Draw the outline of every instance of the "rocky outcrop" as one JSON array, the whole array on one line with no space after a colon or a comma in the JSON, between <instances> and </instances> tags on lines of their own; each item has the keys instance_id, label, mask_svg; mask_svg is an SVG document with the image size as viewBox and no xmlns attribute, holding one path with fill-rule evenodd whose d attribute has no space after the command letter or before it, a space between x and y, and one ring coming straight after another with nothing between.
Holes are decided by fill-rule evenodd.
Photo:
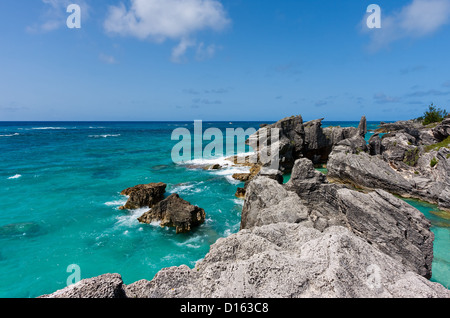
<instances>
[{"instance_id":1,"label":"rocky outcrop","mask_svg":"<svg viewBox=\"0 0 450 318\"><path fill-rule=\"evenodd\" d=\"M379 133L376 133L370 137L368 144L368 148L369 154L373 156L381 154L381 139Z\"/></svg>"},{"instance_id":2,"label":"rocky outcrop","mask_svg":"<svg viewBox=\"0 0 450 318\"><path fill-rule=\"evenodd\" d=\"M345 216L339 211L339 199L337 190L343 187L328 182L325 175L315 170L312 162L307 158L297 160L293 169L290 180L283 188L297 195L308 209L309 218L316 229L323 230L329 226L336 225L346 226Z\"/></svg>"},{"instance_id":3,"label":"rocky outcrop","mask_svg":"<svg viewBox=\"0 0 450 318\"><path fill-rule=\"evenodd\" d=\"M350 144L343 144L355 138L347 139L334 147L327 164L328 172L328 178L334 182L346 183L358 188L367 189L382 189L401 196L415 198L439 205L440 208L448 210L450 206L450 177L448 171L450 163L450 150L444 147L433 149L439 138L445 138L447 123L444 121L433 129L424 127L414 121L406 121L382 125L381 131L389 131L381 139L377 133L370 139L368 149L355 152L355 147Z\"/></svg>"},{"instance_id":4,"label":"rocky outcrop","mask_svg":"<svg viewBox=\"0 0 450 318\"><path fill-rule=\"evenodd\" d=\"M298 196L294 193L286 191L277 181L264 177L256 177L249 185L246 191L246 195L241 217L241 229L246 229L263 225L282 222L299 223L308 220L308 210L303 204Z\"/></svg>"},{"instance_id":5,"label":"rocky outcrop","mask_svg":"<svg viewBox=\"0 0 450 318\"><path fill-rule=\"evenodd\" d=\"M232 176L237 180L239 180L245 182L244 187L238 187L237 192L236 190L235 196L239 198L244 198L245 196L246 190L250 181L259 176L262 176L267 177L274 180L278 183L281 184L284 182L284 178L282 173L278 170L265 168L265 167L258 166L257 169L251 169L248 178L245 177L241 180L234 175Z\"/></svg>"},{"instance_id":6,"label":"rocky outcrop","mask_svg":"<svg viewBox=\"0 0 450 318\"><path fill-rule=\"evenodd\" d=\"M413 297L432 298L450 298L450 292L440 284L431 282L404 267L400 262L380 251L373 246L343 227L330 227L322 232L302 224L276 223L241 231L228 237L217 241L203 260L197 263L194 269L184 266L163 269L150 281L142 280L126 286L122 285L123 294L131 298L324 298L406 298ZM82 297L87 294L78 288L73 292L67 293L69 287L54 294L61 296ZM96 279L99 287L103 286L100 279ZM88 294L96 298L95 292ZM92 285L93 290L99 289Z\"/></svg>"},{"instance_id":7,"label":"rocky outcrop","mask_svg":"<svg viewBox=\"0 0 450 318\"><path fill-rule=\"evenodd\" d=\"M204 209L193 205L179 197L179 194L172 194L167 198L154 205L151 210L145 213L141 217L137 218L139 222L149 224L153 222L160 222L161 227L175 227L177 234L189 232L191 229L200 225L205 221L205 213Z\"/></svg>"},{"instance_id":8,"label":"rocky outcrop","mask_svg":"<svg viewBox=\"0 0 450 318\"><path fill-rule=\"evenodd\" d=\"M374 131L377 133L385 133L398 132L402 131L405 132L410 135L417 137L420 135L420 130L423 129L423 125L419 121L415 120L410 120L406 121L399 121L392 123L384 123L382 122L379 127Z\"/></svg>"},{"instance_id":9,"label":"rocky outcrop","mask_svg":"<svg viewBox=\"0 0 450 318\"><path fill-rule=\"evenodd\" d=\"M105 274L100 276L88 279L85 279L78 282L54 293L40 296L40 298L126 298L124 286L121 276L118 274Z\"/></svg>"},{"instance_id":10,"label":"rocky outcrop","mask_svg":"<svg viewBox=\"0 0 450 318\"><path fill-rule=\"evenodd\" d=\"M303 124L303 120L301 116L290 116L292 117L285 118L273 124L265 126L249 137L246 143L253 147L260 165L263 165L260 153L271 154L270 148L272 147L271 140L272 142L272 129L279 129L278 143L276 146L279 152L280 166L280 170L288 170L292 167L295 160L301 156L305 140L305 133Z\"/></svg>"},{"instance_id":11,"label":"rocky outcrop","mask_svg":"<svg viewBox=\"0 0 450 318\"><path fill-rule=\"evenodd\" d=\"M417 273L430 279L433 254L433 244L434 236L430 229L431 224L422 213L401 200L382 190L365 193L346 188L342 185L330 183L322 173L315 171L311 162L307 159L298 159L295 164L290 181L284 186L277 186L266 180L265 184L271 184L272 194L263 192L265 197L272 198L277 197L282 188L290 193L295 192L298 196L302 204L308 211L308 219L316 229L323 230L328 227L339 225L350 229L358 236L366 240L385 253L398 260ZM255 188L250 184L243 210L243 217L247 212L247 201L256 201L251 198L264 186L260 186L254 193L250 191ZM266 204L264 209L271 209ZM276 210L275 203L272 210Z\"/></svg>"},{"instance_id":12,"label":"rocky outcrop","mask_svg":"<svg viewBox=\"0 0 450 318\"><path fill-rule=\"evenodd\" d=\"M362 118L358 128L352 127L332 127L322 128L322 123L323 119L314 120L304 123L301 116L293 116L281 120L274 124L265 126L249 137L246 144L256 145L255 154L260 159L262 153L266 153L271 154L269 150L271 146L271 129L275 128L279 128L279 140L277 146L279 150L279 170L283 172L290 172L296 160L300 158L307 158L311 160L316 164L326 163L334 145L346 139L358 136L363 137L367 132L367 122L365 117Z\"/></svg>"},{"instance_id":13,"label":"rocky outcrop","mask_svg":"<svg viewBox=\"0 0 450 318\"><path fill-rule=\"evenodd\" d=\"M450 118L446 118L439 124L434 128L432 130L433 135L438 141L442 141L449 137L450 135Z\"/></svg>"},{"instance_id":14,"label":"rocky outcrop","mask_svg":"<svg viewBox=\"0 0 450 318\"><path fill-rule=\"evenodd\" d=\"M349 151L333 151L327 165L328 171L327 178L332 181L349 184L357 188L362 188L371 190L378 189L383 189L395 194L407 196L411 194L413 187L412 183L397 173L387 162L376 156L371 156L365 152L361 152L357 154Z\"/></svg>"},{"instance_id":15,"label":"rocky outcrop","mask_svg":"<svg viewBox=\"0 0 450 318\"><path fill-rule=\"evenodd\" d=\"M348 189L339 189L338 193L340 201L340 207L352 231L383 252L389 255L420 275L429 279L432 275L433 248L434 234L430 231L431 224L422 213L405 202L382 190L376 190L367 194Z\"/></svg>"},{"instance_id":16,"label":"rocky outcrop","mask_svg":"<svg viewBox=\"0 0 450 318\"><path fill-rule=\"evenodd\" d=\"M413 297L428 297L450 298L450 291L438 283L430 282L434 235L430 230L430 223L421 212L381 188L405 194L420 188L443 202L450 196L448 190L450 150L445 148L422 154L416 159L412 149L420 149L435 137L412 126L402 130L400 125L392 126L390 135L384 138L374 137L368 147L363 139L368 125L363 117L358 128L338 128L320 129L321 119L304 126L301 117L292 117L277 123L284 135L280 141L282 166L292 171L290 181L285 185L280 171L262 169L246 182L244 203L240 231L213 244L208 254L192 268L184 266L161 269L151 281L143 280L125 286L119 277L102 276L92 279L88 285L83 281L78 285L93 291L89 292L71 286L46 297L107 297L111 296L137 298L289 298L312 297L351 298L384 297L406 298ZM147 221L166 218L173 224L169 211L179 210L184 208L169 209L170 201L179 201L177 194L155 205L146 216ZM328 166L329 178L314 169L313 160L322 160L320 153L323 143L332 144ZM396 152L391 138L398 134L401 151ZM329 180L349 183L365 190L359 191L342 183L334 183ZM417 172L413 178L409 175L412 168Z\"/></svg>"},{"instance_id":17,"label":"rocky outcrop","mask_svg":"<svg viewBox=\"0 0 450 318\"><path fill-rule=\"evenodd\" d=\"M164 199L165 190L167 185L161 182L158 183L143 184L128 188L122 191L121 194L129 197L125 205L119 209L136 209L140 208L147 207L151 208L155 204Z\"/></svg>"}]
</instances>

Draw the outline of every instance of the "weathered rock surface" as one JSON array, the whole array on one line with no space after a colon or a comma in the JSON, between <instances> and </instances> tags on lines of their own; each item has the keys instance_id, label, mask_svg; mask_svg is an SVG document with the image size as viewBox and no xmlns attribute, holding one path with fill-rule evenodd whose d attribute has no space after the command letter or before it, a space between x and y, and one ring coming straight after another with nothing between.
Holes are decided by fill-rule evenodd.
<instances>
[{"instance_id":1,"label":"weathered rock surface","mask_svg":"<svg viewBox=\"0 0 450 318\"><path fill-rule=\"evenodd\" d=\"M382 190L376 190L367 194L347 189L340 189L338 192L340 200L340 206L341 210L345 215L347 222L354 233L363 238L381 251L396 259L407 267L424 277L431 278L432 272L433 248L434 234L430 231L431 224L423 215L422 213L405 202Z\"/></svg>"},{"instance_id":2,"label":"weathered rock surface","mask_svg":"<svg viewBox=\"0 0 450 318\"><path fill-rule=\"evenodd\" d=\"M164 199L164 195L167 185L161 182L159 183L154 183L138 185L133 187L127 188L120 193L129 197L125 205L120 209L136 209L146 207L150 208L154 205L160 201Z\"/></svg>"},{"instance_id":3,"label":"weathered rock surface","mask_svg":"<svg viewBox=\"0 0 450 318\"><path fill-rule=\"evenodd\" d=\"M272 137L272 129L279 129L278 144L275 146L279 149L280 169L284 169L289 170L292 166L296 158L300 158L305 140L305 133L303 125L303 120L301 116L290 116L292 117L282 119L276 123L269 125L267 125L260 129L254 134L250 136L246 142L254 148L259 164L263 165L264 164L261 159L261 153L266 154L270 157L272 144L271 145Z\"/></svg>"},{"instance_id":4,"label":"weathered rock surface","mask_svg":"<svg viewBox=\"0 0 450 318\"><path fill-rule=\"evenodd\" d=\"M398 121L394 123L381 123L378 129L375 130L375 132L380 133L388 133L401 131L405 132L410 135L417 137L420 135L420 130L423 129L423 126L419 121L415 120L409 120L407 121Z\"/></svg>"},{"instance_id":5,"label":"weathered rock surface","mask_svg":"<svg viewBox=\"0 0 450 318\"><path fill-rule=\"evenodd\" d=\"M282 222L299 223L307 220L308 214L307 208L303 205L298 196L294 193L286 191L277 181L264 177L257 177L251 181L246 190L246 194L241 219L241 229L250 228L263 225Z\"/></svg>"},{"instance_id":6,"label":"weathered rock surface","mask_svg":"<svg viewBox=\"0 0 450 318\"><path fill-rule=\"evenodd\" d=\"M238 198L245 198L246 190L245 188L239 187L238 187L236 191L235 196Z\"/></svg>"},{"instance_id":7,"label":"weathered rock surface","mask_svg":"<svg viewBox=\"0 0 450 318\"><path fill-rule=\"evenodd\" d=\"M371 136L369 140L368 145L369 154L373 156L376 155L380 155L381 153L381 143L382 141L379 135L379 133L375 133L375 134Z\"/></svg>"},{"instance_id":8,"label":"weathered rock surface","mask_svg":"<svg viewBox=\"0 0 450 318\"><path fill-rule=\"evenodd\" d=\"M327 176L329 180L350 184L355 187L368 189L372 190L377 189L384 189L392 193L406 196L411 194L413 187L410 181L404 178L393 169L387 162L376 156L371 156L364 152L358 154L354 154L349 151L348 153L343 151L335 152L333 151L327 164L328 172Z\"/></svg>"},{"instance_id":9,"label":"weathered rock surface","mask_svg":"<svg viewBox=\"0 0 450 318\"><path fill-rule=\"evenodd\" d=\"M100 276L88 279L84 279L77 283L55 292L51 294L39 296L42 298L126 298L123 281L119 274L105 274Z\"/></svg>"},{"instance_id":10,"label":"weathered rock surface","mask_svg":"<svg viewBox=\"0 0 450 318\"><path fill-rule=\"evenodd\" d=\"M353 138L345 140L334 147L328 162L328 178L334 182L348 183L358 188L369 189L383 189L389 192L406 197L412 197L436 204L442 209L450 210L450 178L448 170L450 166L450 151L447 147L436 150L430 150L425 147L437 143L439 138L445 138L447 121L443 122L433 129L424 127L415 120L382 125L381 131L390 132L381 138L375 134L369 141L368 150L363 149L359 152L354 152L354 146L349 143Z\"/></svg>"},{"instance_id":11,"label":"weathered rock surface","mask_svg":"<svg viewBox=\"0 0 450 318\"><path fill-rule=\"evenodd\" d=\"M160 222L161 227L176 227L176 234L189 232L193 228L202 224L205 219L205 213L204 209L193 205L179 197L179 194L172 194L167 198L154 205L152 209L138 218L138 222L149 224L153 222Z\"/></svg>"},{"instance_id":12,"label":"weathered rock surface","mask_svg":"<svg viewBox=\"0 0 450 318\"><path fill-rule=\"evenodd\" d=\"M362 118L358 128L352 127L332 127L322 128L322 123L323 119L314 120L304 123L301 116L294 116L280 120L274 124L265 126L259 130L247 140L247 143L254 146L258 159L261 153L266 153L272 155L269 149L271 149L271 128L279 128L279 140L277 146L279 150L279 168L282 172L291 171L295 161L300 158L308 158L317 164L326 162L331 151L334 145L346 139L358 136L364 136L367 132L367 122L365 117Z\"/></svg>"},{"instance_id":13,"label":"weathered rock surface","mask_svg":"<svg viewBox=\"0 0 450 318\"><path fill-rule=\"evenodd\" d=\"M284 186L286 190L295 192L309 211L309 219L317 229L321 230L333 225L339 225L349 228L357 235L366 240L390 256L402 262L412 270L427 278L431 278L431 265L433 257L433 245L434 235L430 230L431 224L421 212L401 200L382 190L378 190L368 193L364 193L349 189L341 185L329 183L324 175L314 170L312 163L307 159L298 159L295 164L290 181ZM243 216L246 209L246 203L244 203ZM251 199L247 195L246 201ZM265 196L271 197L270 193Z\"/></svg>"},{"instance_id":14,"label":"weathered rock surface","mask_svg":"<svg viewBox=\"0 0 450 318\"><path fill-rule=\"evenodd\" d=\"M412 297L431 298L450 298L450 291L439 284L431 282L417 274L410 271L399 262L379 250L343 227L331 227L322 232L301 224L277 223L246 230L217 241L203 260L197 263L194 269L183 266L163 269L150 281L142 280L126 286L122 285L123 294L131 298L376 298L407 298ZM68 293L66 289L49 296L70 297L97 297L103 295L114 295L114 293L88 293L81 289L74 289ZM100 288L104 284L101 277L95 280ZM99 290L96 286L89 286L94 290Z\"/></svg>"},{"instance_id":15,"label":"weathered rock surface","mask_svg":"<svg viewBox=\"0 0 450 318\"><path fill-rule=\"evenodd\" d=\"M312 163L309 159L304 158L296 161L290 179L284 188L291 192L296 193L308 210L309 218L313 223L315 228L322 230L331 225L339 225L346 226L346 220L344 215L339 211L339 199L337 190L343 186L328 183L326 176L315 169Z\"/></svg>"},{"instance_id":16,"label":"weathered rock surface","mask_svg":"<svg viewBox=\"0 0 450 318\"><path fill-rule=\"evenodd\" d=\"M439 124L434 128L432 130L433 135L437 140L442 141L450 136L450 118L446 118Z\"/></svg>"}]
</instances>

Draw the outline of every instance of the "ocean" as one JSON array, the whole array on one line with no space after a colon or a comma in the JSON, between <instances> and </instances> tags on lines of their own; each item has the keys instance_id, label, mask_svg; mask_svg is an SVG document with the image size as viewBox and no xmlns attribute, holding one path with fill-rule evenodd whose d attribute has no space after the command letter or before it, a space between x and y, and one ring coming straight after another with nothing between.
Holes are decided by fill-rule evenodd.
<instances>
[{"instance_id":1,"label":"ocean","mask_svg":"<svg viewBox=\"0 0 450 318\"><path fill-rule=\"evenodd\" d=\"M78 268L81 279L93 277L106 273L120 273L126 285L142 279L151 280L158 271L166 267L185 265L192 267L208 253L210 247L217 239L231 235L239 230L243 200L234 197L237 187L243 185L231 177L233 173L246 171L242 168L229 167L219 170L203 170L201 165L207 163L227 163L224 159L197 159L184 164L173 163L171 152L178 141L170 139L175 128L186 128L193 131L194 122L0 122L0 151L1 155L0 174L0 298L20 298L36 297L66 287L74 265ZM190 233L176 235L174 229L161 228L158 224L140 224L136 219L149 209L130 211L117 209L127 201L120 193L125 188L150 182L163 182L167 184L167 194L177 193L184 199L205 209L206 219L204 224ZM450 257L448 253L450 241L450 221L437 211L435 206L412 200L408 202L419 208L432 222L435 235L435 261L433 265L433 281L438 281L446 286L450 285ZM259 128L260 122L203 122L203 129L218 128L225 133L227 128ZM357 126L359 122L324 122L324 126ZM374 129L379 123L369 122L368 129Z\"/></svg>"}]
</instances>

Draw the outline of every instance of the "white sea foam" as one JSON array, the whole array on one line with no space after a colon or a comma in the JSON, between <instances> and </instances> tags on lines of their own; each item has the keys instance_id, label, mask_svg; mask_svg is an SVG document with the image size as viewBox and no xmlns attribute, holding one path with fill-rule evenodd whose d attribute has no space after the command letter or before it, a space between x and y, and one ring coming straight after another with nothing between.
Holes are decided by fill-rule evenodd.
<instances>
[{"instance_id":1,"label":"white sea foam","mask_svg":"<svg viewBox=\"0 0 450 318\"><path fill-rule=\"evenodd\" d=\"M188 161L185 162L184 165L196 165L201 166L218 164L222 166L223 167L231 167L236 165L232 162L233 161L226 159L232 157L232 156L231 156L220 156L222 157L206 158L201 158L195 159ZM247 152L245 153L241 153L234 155L233 156L243 158L247 156L251 156L255 154L254 152Z\"/></svg>"},{"instance_id":2,"label":"white sea foam","mask_svg":"<svg viewBox=\"0 0 450 318\"><path fill-rule=\"evenodd\" d=\"M108 206L117 206L117 207L125 205L127 201L126 199L120 199L122 200L117 200L103 203Z\"/></svg>"},{"instance_id":3,"label":"white sea foam","mask_svg":"<svg viewBox=\"0 0 450 318\"><path fill-rule=\"evenodd\" d=\"M118 137L122 135L118 134L105 134L103 135L90 135L87 137L92 138L103 138L114 137Z\"/></svg>"},{"instance_id":4,"label":"white sea foam","mask_svg":"<svg viewBox=\"0 0 450 318\"><path fill-rule=\"evenodd\" d=\"M184 183L179 185L175 187L171 190L168 192L171 193L183 194L192 193L198 193L202 191L202 189L200 188L195 188L205 182L201 181L199 182L194 182Z\"/></svg>"},{"instance_id":5,"label":"white sea foam","mask_svg":"<svg viewBox=\"0 0 450 318\"><path fill-rule=\"evenodd\" d=\"M62 127L36 127L31 129L35 130L65 130L68 128Z\"/></svg>"},{"instance_id":6,"label":"white sea foam","mask_svg":"<svg viewBox=\"0 0 450 318\"><path fill-rule=\"evenodd\" d=\"M16 133L12 134L0 135L0 137L9 137L21 135L19 133Z\"/></svg>"},{"instance_id":7,"label":"white sea foam","mask_svg":"<svg viewBox=\"0 0 450 318\"><path fill-rule=\"evenodd\" d=\"M23 176L19 174L17 174L8 178L9 180L13 179L17 179Z\"/></svg>"},{"instance_id":8,"label":"white sea foam","mask_svg":"<svg viewBox=\"0 0 450 318\"><path fill-rule=\"evenodd\" d=\"M226 158L230 157L219 157L215 158L209 158L195 159L185 162L184 165L191 166L197 166L201 167L214 165L218 164L222 167L217 170L207 170L215 175L224 176L228 182L235 185L240 183L240 181L234 179L231 175L238 173L249 173L249 167L245 166L240 166L236 165L231 161ZM250 156L254 154L254 152L250 152L246 153L242 153L235 155L242 158L246 156Z\"/></svg>"},{"instance_id":9,"label":"white sea foam","mask_svg":"<svg viewBox=\"0 0 450 318\"><path fill-rule=\"evenodd\" d=\"M180 247L185 247L197 249L202 247L201 246L204 242L204 237L199 235L197 235L185 241L181 242L176 242L175 244Z\"/></svg>"},{"instance_id":10,"label":"white sea foam","mask_svg":"<svg viewBox=\"0 0 450 318\"><path fill-rule=\"evenodd\" d=\"M138 220L137 219L150 209L147 207L148 208L143 208L129 211L127 214L118 216L117 219L116 226L121 227L131 228L135 227L140 224ZM157 225L152 223L151 225Z\"/></svg>"}]
</instances>

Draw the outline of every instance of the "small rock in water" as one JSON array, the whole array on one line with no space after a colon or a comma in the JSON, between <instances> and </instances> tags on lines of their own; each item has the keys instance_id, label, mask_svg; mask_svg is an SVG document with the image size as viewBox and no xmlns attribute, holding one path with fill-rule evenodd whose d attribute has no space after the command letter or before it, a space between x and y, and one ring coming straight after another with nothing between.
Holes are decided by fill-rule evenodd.
<instances>
[{"instance_id":1,"label":"small rock in water","mask_svg":"<svg viewBox=\"0 0 450 318\"><path fill-rule=\"evenodd\" d=\"M128 188L122 191L121 194L129 196L129 198L125 205L118 209L136 209L146 207L150 208L154 205L160 201L164 199L164 195L167 185L161 182L159 183L154 183L138 185L133 187Z\"/></svg>"},{"instance_id":2,"label":"small rock in water","mask_svg":"<svg viewBox=\"0 0 450 318\"><path fill-rule=\"evenodd\" d=\"M138 218L138 222L149 224L156 221L161 221L161 227L176 227L176 234L189 232L194 227L201 225L205 220L205 213L204 209L193 205L179 197L179 194L172 194L167 198L154 205L152 209Z\"/></svg>"}]
</instances>

